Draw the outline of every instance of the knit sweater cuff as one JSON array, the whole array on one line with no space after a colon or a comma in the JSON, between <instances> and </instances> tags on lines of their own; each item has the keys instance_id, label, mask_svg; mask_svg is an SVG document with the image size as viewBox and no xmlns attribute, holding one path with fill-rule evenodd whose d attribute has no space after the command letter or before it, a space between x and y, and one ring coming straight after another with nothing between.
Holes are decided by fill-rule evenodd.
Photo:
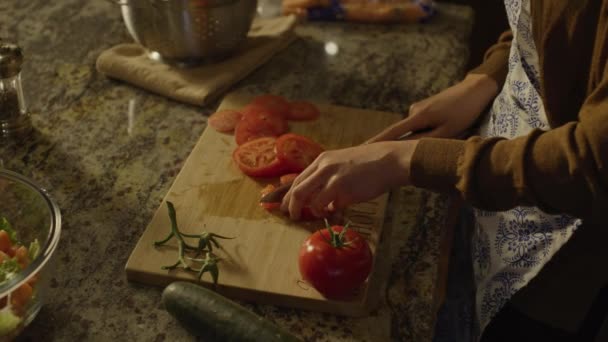
<instances>
[{"instance_id":1,"label":"knit sweater cuff","mask_svg":"<svg viewBox=\"0 0 608 342\"><path fill-rule=\"evenodd\" d=\"M411 175L411 180L414 186L444 193L452 193L456 191L456 184L458 181L458 165L464 150L464 141L448 139L425 138L420 140L412 157L410 169Z\"/></svg>"}]
</instances>

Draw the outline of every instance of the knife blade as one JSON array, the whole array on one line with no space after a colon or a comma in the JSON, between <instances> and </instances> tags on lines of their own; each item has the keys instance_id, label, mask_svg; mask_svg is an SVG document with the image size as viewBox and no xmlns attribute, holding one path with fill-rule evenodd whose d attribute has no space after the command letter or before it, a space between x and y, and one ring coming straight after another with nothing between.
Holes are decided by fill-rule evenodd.
<instances>
[{"instance_id":1,"label":"knife blade","mask_svg":"<svg viewBox=\"0 0 608 342\"><path fill-rule=\"evenodd\" d=\"M289 190L293 184L293 180L281 185L272 191L264 195L260 198L260 203L278 203L282 202L283 198Z\"/></svg>"}]
</instances>

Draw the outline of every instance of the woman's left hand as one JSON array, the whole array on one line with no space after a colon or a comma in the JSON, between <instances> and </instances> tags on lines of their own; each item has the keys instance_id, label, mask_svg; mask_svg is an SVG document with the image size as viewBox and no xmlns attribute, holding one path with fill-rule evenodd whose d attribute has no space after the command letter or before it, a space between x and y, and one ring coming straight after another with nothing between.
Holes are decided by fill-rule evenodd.
<instances>
[{"instance_id":1,"label":"woman's left hand","mask_svg":"<svg viewBox=\"0 0 608 342\"><path fill-rule=\"evenodd\" d=\"M289 212L291 218L295 220L299 219L303 207L309 206L315 215L322 216L324 211L341 209L351 204L370 200L384 193L397 186L409 184L410 162L417 143L414 139L409 141L394 141L380 142L343 149L324 152L306 169L297 177L282 201L281 210Z\"/></svg>"}]
</instances>

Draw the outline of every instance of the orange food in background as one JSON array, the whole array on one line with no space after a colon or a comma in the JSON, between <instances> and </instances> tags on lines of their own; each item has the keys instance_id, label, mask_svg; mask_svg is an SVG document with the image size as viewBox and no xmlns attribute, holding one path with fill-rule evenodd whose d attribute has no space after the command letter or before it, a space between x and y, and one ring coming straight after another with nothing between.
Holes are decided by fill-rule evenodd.
<instances>
[{"instance_id":1,"label":"orange food in background","mask_svg":"<svg viewBox=\"0 0 608 342\"><path fill-rule=\"evenodd\" d=\"M379 0L375 1L363 0L283 0L282 5L282 11L284 15L292 14L303 18L307 18L311 20L339 20L368 23L415 23L423 21L434 15L436 11L434 1L430 0Z\"/></svg>"},{"instance_id":2,"label":"orange food in background","mask_svg":"<svg viewBox=\"0 0 608 342\"><path fill-rule=\"evenodd\" d=\"M33 289L31 285L27 283L21 284L21 286L11 293L11 304L15 312L19 313L23 311L26 305L32 297L33 293Z\"/></svg>"},{"instance_id":3,"label":"orange food in background","mask_svg":"<svg viewBox=\"0 0 608 342\"><path fill-rule=\"evenodd\" d=\"M10 256L4 252L0 250L0 262L2 262L2 261L10 259Z\"/></svg>"},{"instance_id":4,"label":"orange food in background","mask_svg":"<svg viewBox=\"0 0 608 342\"><path fill-rule=\"evenodd\" d=\"M7 232L3 230L0 230L0 251L4 252L5 253L8 251L11 246L11 243L10 238Z\"/></svg>"},{"instance_id":5,"label":"orange food in background","mask_svg":"<svg viewBox=\"0 0 608 342\"><path fill-rule=\"evenodd\" d=\"M40 277L39 273L37 273L33 275L28 279L27 283L31 285L32 287L35 286L38 281Z\"/></svg>"},{"instance_id":6,"label":"orange food in background","mask_svg":"<svg viewBox=\"0 0 608 342\"><path fill-rule=\"evenodd\" d=\"M15 254L16 259L17 257L17 261L23 270L29 263L28 250L25 246L20 246L16 249Z\"/></svg>"}]
</instances>

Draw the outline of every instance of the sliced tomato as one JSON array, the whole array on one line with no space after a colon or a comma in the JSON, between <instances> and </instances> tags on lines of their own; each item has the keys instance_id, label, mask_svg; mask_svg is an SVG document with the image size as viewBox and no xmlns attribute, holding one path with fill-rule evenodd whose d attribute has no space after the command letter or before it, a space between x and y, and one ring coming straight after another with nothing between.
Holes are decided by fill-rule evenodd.
<instances>
[{"instance_id":1,"label":"sliced tomato","mask_svg":"<svg viewBox=\"0 0 608 342\"><path fill-rule=\"evenodd\" d=\"M280 178L280 184L282 185L293 182L297 176L300 174L298 173L290 173L288 174L282 175Z\"/></svg>"},{"instance_id":2,"label":"sliced tomato","mask_svg":"<svg viewBox=\"0 0 608 342\"><path fill-rule=\"evenodd\" d=\"M248 141L263 137L276 137L288 131L288 124L285 118L278 114L264 109L260 107L251 107L245 109L242 117L235 130L235 138L238 145L240 145Z\"/></svg>"},{"instance_id":3,"label":"sliced tomato","mask_svg":"<svg viewBox=\"0 0 608 342\"><path fill-rule=\"evenodd\" d=\"M268 211L273 211L280 208L281 203L279 202L261 202L259 203L261 207ZM277 188L272 184L267 184L260 192L262 196L269 194Z\"/></svg>"},{"instance_id":4,"label":"sliced tomato","mask_svg":"<svg viewBox=\"0 0 608 342\"><path fill-rule=\"evenodd\" d=\"M312 221L320 219L320 217L317 217L312 211L310 207L306 206L307 207L302 208L300 220L305 221ZM274 211L279 210L282 202L260 202L259 205L264 209L268 211ZM269 184L263 188L260 192L262 196L263 196L275 190L277 188L273 184ZM299 174L288 174L280 177L282 180L284 176L290 176L294 175L296 176Z\"/></svg>"},{"instance_id":5,"label":"sliced tomato","mask_svg":"<svg viewBox=\"0 0 608 342\"><path fill-rule=\"evenodd\" d=\"M285 118L285 117L284 113L276 110L277 109L272 108L268 108L264 106L257 104L255 104L251 103L239 110L244 114L251 113L264 112L268 112L272 114L270 115L276 115Z\"/></svg>"},{"instance_id":6,"label":"sliced tomato","mask_svg":"<svg viewBox=\"0 0 608 342\"><path fill-rule=\"evenodd\" d=\"M269 193L270 193L276 189L276 188L273 184L269 184L263 188L260 192L262 196L267 195Z\"/></svg>"},{"instance_id":7,"label":"sliced tomato","mask_svg":"<svg viewBox=\"0 0 608 342\"><path fill-rule=\"evenodd\" d=\"M281 204L280 202L271 202L269 203L265 202L261 202L260 205L263 208L268 211L272 211L276 210L280 208Z\"/></svg>"},{"instance_id":8,"label":"sliced tomato","mask_svg":"<svg viewBox=\"0 0 608 342\"><path fill-rule=\"evenodd\" d=\"M301 172L315 160L319 154L324 151L323 147L309 138L293 133L287 133L278 138L276 143L277 151L277 158L282 161L290 172Z\"/></svg>"},{"instance_id":9,"label":"sliced tomato","mask_svg":"<svg viewBox=\"0 0 608 342\"><path fill-rule=\"evenodd\" d=\"M281 203L279 202L269 202L271 203L265 202L260 202L260 206L265 209L269 211L275 210L279 208L280 208ZM267 184L260 192L262 196L269 194L277 188L272 184Z\"/></svg>"},{"instance_id":10,"label":"sliced tomato","mask_svg":"<svg viewBox=\"0 0 608 342\"><path fill-rule=\"evenodd\" d=\"M281 96L269 94L264 94L266 95L261 95L255 98L251 103L253 105L258 105L268 109L273 112L280 114L285 117L287 116L289 112L290 106L289 102Z\"/></svg>"},{"instance_id":11,"label":"sliced tomato","mask_svg":"<svg viewBox=\"0 0 608 342\"><path fill-rule=\"evenodd\" d=\"M320 116L320 112L318 108L313 104L309 102L305 101L295 101L290 103L289 110L286 117L290 120L315 120Z\"/></svg>"},{"instance_id":12,"label":"sliced tomato","mask_svg":"<svg viewBox=\"0 0 608 342\"><path fill-rule=\"evenodd\" d=\"M241 112L234 110L223 110L215 113L211 115L208 119L208 125L220 132L225 133L233 132L235 128L240 120L241 120L242 114Z\"/></svg>"},{"instance_id":13,"label":"sliced tomato","mask_svg":"<svg viewBox=\"0 0 608 342\"><path fill-rule=\"evenodd\" d=\"M266 108L262 106L254 105L249 105L240 110L243 114L242 121L248 121L259 124L261 122L265 123L270 124L274 127L279 131L286 131L288 127L288 123L284 116L277 112Z\"/></svg>"},{"instance_id":14,"label":"sliced tomato","mask_svg":"<svg viewBox=\"0 0 608 342\"><path fill-rule=\"evenodd\" d=\"M285 167L284 163L279 160L276 155L276 139L272 137L264 137L247 142L239 146L233 153L233 159L238 166L246 175L254 177L277 177L284 173Z\"/></svg>"}]
</instances>

